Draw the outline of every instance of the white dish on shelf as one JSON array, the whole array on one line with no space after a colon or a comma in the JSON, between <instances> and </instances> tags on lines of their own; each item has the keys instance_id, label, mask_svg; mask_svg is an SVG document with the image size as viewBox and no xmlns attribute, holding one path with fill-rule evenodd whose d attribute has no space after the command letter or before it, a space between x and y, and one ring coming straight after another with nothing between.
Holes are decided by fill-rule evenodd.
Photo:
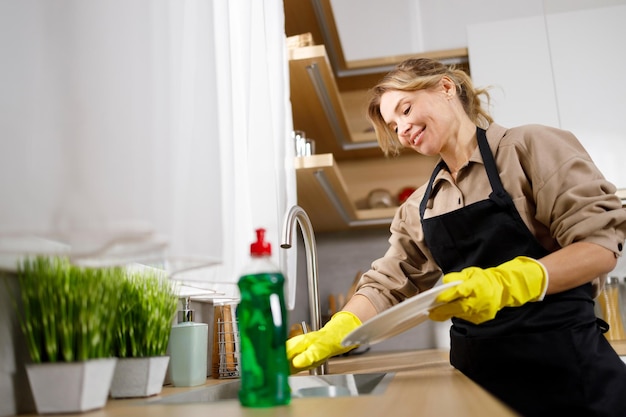
<instances>
[{"instance_id":1,"label":"white dish on shelf","mask_svg":"<svg viewBox=\"0 0 626 417\"><path fill-rule=\"evenodd\" d=\"M383 341L406 331L422 323L427 320L430 310L442 304L436 302L436 298L440 293L461 283L463 281L455 281L449 283L438 285L432 288L406 300L401 303L390 308L367 321L347 335L342 341L342 346L361 345L372 345Z\"/></svg>"}]
</instances>

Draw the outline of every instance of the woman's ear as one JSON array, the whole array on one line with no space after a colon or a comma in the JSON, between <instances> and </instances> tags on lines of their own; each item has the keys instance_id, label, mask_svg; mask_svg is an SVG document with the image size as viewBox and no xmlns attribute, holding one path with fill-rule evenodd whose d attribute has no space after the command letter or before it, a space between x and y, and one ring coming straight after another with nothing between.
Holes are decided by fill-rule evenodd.
<instances>
[{"instance_id":1,"label":"woman's ear","mask_svg":"<svg viewBox=\"0 0 626 417\"><path fill-rule=\"evenodd\" d=\"M456 91L456 85L453 81L452 79L447 76L444 75L441 79L440 84L443 92L448 98L452 98L455 95Z\"/></svg>"}]
</instances>

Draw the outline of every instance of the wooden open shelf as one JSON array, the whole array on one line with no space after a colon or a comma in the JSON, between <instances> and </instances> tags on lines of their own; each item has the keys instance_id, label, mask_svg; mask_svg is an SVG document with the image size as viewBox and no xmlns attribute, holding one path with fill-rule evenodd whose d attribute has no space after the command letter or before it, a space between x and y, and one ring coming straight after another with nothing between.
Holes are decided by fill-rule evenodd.
<instances>
[{"instance_id":1,"label":"wooden open shelf","mask_svg":"<svg viewBox=\"0 0 626 417\"><path fill-rule=\"evenodd\" d=\"M316 140L316 155L296 158L298 202L307 212L316 231L331 231L369 227L388 227L398 207L371 209L367 207L367 196L373 189L386 189L395 197L402 188L409 186L416 188L426 182L438 158L430 158L408 151L398 157L386 158L378 146L375 135L366 117L369 89L374 83L362 88L340 89L324 45L311 45L312 36L290 37L289 59L291 99L294 129L304 131L307 137Z\"/></svg>"},{"instance_id":2,"label":"wooden open shelf","mask_svg":"<svg viewBox=\"0 0 626 417\"><path fill-rule=\"evenodd\" d=\"M320 154L304 157L296 157L294 163L297 175L298 204L308 213L315 231L329 231L344 230L352 228L388 227L398 206L372 209L367 207L367 196L374 189L385 188L395 197L402 188L409 186L417 187L426 181L436 161L418 154L401 156L396 158L376 158L357 160L347 160L340 163L335 160L332 154Z\"/></svg>"}]
</instances>

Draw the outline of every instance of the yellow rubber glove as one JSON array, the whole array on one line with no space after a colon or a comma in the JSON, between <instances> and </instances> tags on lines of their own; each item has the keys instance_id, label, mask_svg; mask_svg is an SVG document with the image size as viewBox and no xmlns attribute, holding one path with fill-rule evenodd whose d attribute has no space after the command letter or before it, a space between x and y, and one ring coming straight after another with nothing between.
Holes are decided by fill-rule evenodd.
<instances>
[{"instance_id":1,"label":"yellow rubber glove","mask_svg":"<svg viewBox=\"0 0 626 417\"><path fill-rule=\"evenodd\" d=\"M292 371L297 372L310 369L317 367L323 363L329 358L352 350L356 346L343 347L340 342L351 332L356 328L361 325L361 321L352 313L345 311L340 311L333 315L331 319L320 330L296 336L286 341L287 357L291 364Z\"/></svg>"},{"instance_id":2,"label":"yellow rubber glove","mask_svg":"<svg viewBox=\"0 0 626 417\"><path fill-rule=\"evenodd\" d=\"M444 321L452 317L460 318L478 324L493 319L498 311L503 308L520 306L528 302L543 300L548 284L548 274L544 266L536 260L521 256L495 267L484 269L476 267L469 267L461 271L446 274L443 279L444 283L460 280L464 282L443 292L435 300L445 304L435 308L430 312L429 316L432 320Z\"/></svg>"}]
</instances>

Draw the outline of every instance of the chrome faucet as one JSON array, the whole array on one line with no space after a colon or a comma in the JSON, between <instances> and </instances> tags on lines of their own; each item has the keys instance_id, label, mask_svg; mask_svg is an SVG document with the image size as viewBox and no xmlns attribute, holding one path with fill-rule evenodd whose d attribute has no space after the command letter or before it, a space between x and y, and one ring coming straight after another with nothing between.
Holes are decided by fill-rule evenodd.
<instances>
[{"instance_id":1,"label":"chrome faucet","mask_svg":"<svg viewBox=\"0 0 626 417\"><path fill-rule=\"evenodd\" d=\"M319 296L317 251L313 228L309 218L305 211L299 206L295 204L289 211L284 220L281 248L290 249L292 245L292 236L297 222L300 226L303 237L306 252L308 285L309 305L310 321L312 330L315 331L321 329L321 312ZM327 364L325 363L310 371L311 375L327 374Z\"/></svg>"}]
</instances>

